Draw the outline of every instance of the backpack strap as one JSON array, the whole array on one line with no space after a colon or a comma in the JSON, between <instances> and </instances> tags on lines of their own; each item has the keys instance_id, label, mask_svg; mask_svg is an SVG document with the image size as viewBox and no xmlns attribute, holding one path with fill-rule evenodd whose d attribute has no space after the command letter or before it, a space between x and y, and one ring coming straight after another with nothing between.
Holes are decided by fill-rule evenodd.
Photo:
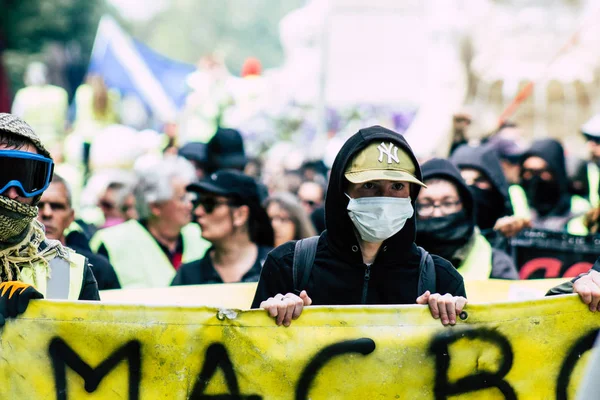
<instances>
[{"instance_id":1,"label":"backpack strap","mask_svg":"<svg viewBox=\"0 0 600 400\"><path fill-rule=\"evenodd\" d=\"M305 289L308 283L314 262L318 244L319 236L314 236L304 239L298 240L295 245L293 261L293 285L295 294L299 295L301 291Z\"/></svg>"},{"instance_id":2,"label":"backpack strap","mask_svg":"<svg viewBox=\"0 0 600 400\"><path fill-rule=\"evenodd\" d=\"M431 256L425 249L419 247L417 248L421 251L420 270L418 285L418 294L419 296L429 290L431 294L436 293L436 270L434 262Z\"/></svg>"}]
</instances>

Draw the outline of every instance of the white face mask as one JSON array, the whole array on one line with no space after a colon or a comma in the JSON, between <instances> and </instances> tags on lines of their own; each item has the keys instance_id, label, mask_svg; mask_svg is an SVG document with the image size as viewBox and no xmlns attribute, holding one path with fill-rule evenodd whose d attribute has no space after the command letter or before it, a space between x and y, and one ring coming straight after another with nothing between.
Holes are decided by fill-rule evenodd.
<instances>
[{"instance_id":1,"label":"white face mask","mask_svg":"<svg viewBox=\"0 0 600 400\"><path fill-rule=\"evenodd\" d=\"M350 200L347 208L349 216L360 235L363 240L367 242L381 242L389 238L401 230L404 226L407 220L412 217L414 212L410 198L384 197L365 197L356 199L352 199L346 194Z\"/></svg>"}]
</instances>

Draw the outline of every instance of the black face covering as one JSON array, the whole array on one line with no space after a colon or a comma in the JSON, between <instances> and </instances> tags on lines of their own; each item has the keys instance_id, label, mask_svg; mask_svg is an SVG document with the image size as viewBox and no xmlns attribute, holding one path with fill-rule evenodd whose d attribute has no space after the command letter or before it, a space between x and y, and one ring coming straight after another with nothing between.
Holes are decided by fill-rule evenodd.
<instances>
[{"instance_id":1,"label":"black face covering","mask_svg":"<svg viewBox=\"0 0 600 400\"><path fill-rule=\"evenodd\" d=\"M478 226L482 230L492 229L499 218L505 215L504 197L495 189L484 190L474 186L469 186L475 202L477 211L476 220Z\"/></svg>"},{"instance_id":2,"label":"black face covering","mask_svg":"<svg viewBox=\"0 0 600 400\"><path fill-rule=\"evenodd\" d=\"M557 181L546 181L535 175L532 179L522 179L521 184L525 191L526 192L529 204L543 217L553 211L557 206L561 197L561 192L559 184Z\"/></svg>"},{"instance_id":3,"label":"black face covering","mask_svg":"<svg viewBox=\"0 0 600 400\"><path fill-rule=\"evenodd\" d=\"M438 255L452 262L452 257L456 251L467 243L473 234L474 228L474 224L472 220L468 218L464 210L456 213L441 217L418 220L417 227L417 234L416 243L432 254Z\"/></svg>"}]
</instances>

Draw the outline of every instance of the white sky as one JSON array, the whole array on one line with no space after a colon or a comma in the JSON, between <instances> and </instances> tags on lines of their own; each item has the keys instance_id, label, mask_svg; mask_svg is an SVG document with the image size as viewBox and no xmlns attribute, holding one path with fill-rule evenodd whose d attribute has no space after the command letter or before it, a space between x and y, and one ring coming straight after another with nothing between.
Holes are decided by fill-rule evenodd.
<instances>
[{"instance_id":1,"label":"white sky","mask_svg":"<svg viewBox=\"0 0 600 400\"><path fill-rule=\"evenodd\" d=\"M128 19L141 21L149 19L158 12L164 9L168 4L170 0L108 0L108 2L118 10L124 18Z\"/></svg>"}]
</instances>

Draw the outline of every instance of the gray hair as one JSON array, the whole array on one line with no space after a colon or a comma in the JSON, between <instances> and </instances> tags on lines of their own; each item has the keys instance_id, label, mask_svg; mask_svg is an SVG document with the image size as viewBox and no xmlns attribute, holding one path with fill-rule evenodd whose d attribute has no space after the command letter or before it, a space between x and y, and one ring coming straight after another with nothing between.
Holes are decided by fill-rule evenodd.
<instances>
[{"instance_id":1,"label":"gray hair","mask_svg":"<svg viewBox=\"0 0 600 400\"><path fill-rule=\"evenodd\" d=\"M55 173L54 173L52 178L51 183L56 184L61 184L64 186L67 198L67 203L70 209L71 207L72 209L72 192L70 186L66 180L59 175Z\"/></svg>"},{"instance_id":2,"label":"gray hair","mask_svg":"<svg viewBox=\"0 0 600 400\"><path fill-rule=\"evenodd\" d=\"M150 205L161 202L170 200L173 196L174 190L172 184L173 180L179 178L191 183L196 178L194 166L188 161L181 157L168 157L159 160L151 165L137 171L138 173L139 182L135 192L138 212L141 219L145 219L151 216Z\"/></svg>"}]
</instances>

